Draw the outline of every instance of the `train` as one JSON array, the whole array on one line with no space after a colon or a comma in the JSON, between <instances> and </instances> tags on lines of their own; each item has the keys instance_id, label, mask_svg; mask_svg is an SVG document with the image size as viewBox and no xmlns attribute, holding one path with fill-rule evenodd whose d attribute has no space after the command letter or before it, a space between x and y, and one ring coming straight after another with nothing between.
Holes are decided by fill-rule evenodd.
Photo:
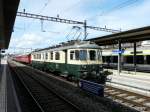
<instances>
[{"instance_id":1,"label":"train","mask_svg":"<svg viewBox=\"0 0 150 112\"><path fill-rule=\"evenodd\" d=\"M102 51L100 47L94 43L89 41L73 40L71 41L62 43L59 45L54 46L43 49L41 49L33 51L25 56L21 57L16 56L15 55L14 60L28 64L37 69L46 71L51 72L55 72L55 74L60 74L70 80L89 79L96 79L102 82L106 82L104 80L105 74L104 76L102 57Z\"/></svg>"},{"instance_id":2,"label":"train","mask_svg":"<svg viewBox=\"0 0 150 112\"><path fill-rule=\"evenodd\" d=\"M150 72L150 46L139 46L138 48L137 46L136 57L136 71L143 72ZM115 51L115 49L106 49L102 51L103 67L105 68L116 69L118 64L118 55ZM121 68L125 70L131 71L135 70L134 64L134 60L133 55L134 55L133 50L133 48L126 48L122 54L121 59Z\"/></svg>"},{"instance_id":3,"label":"train","mask_svg":"<svg viewBox=\"0 0 150 112\"><path fill-rule=\"evenodd\" d=\"M24 63L25 64L29 64L30 66L31 62L31 54L30 53L26 53L28 54L18 55L13 56L13 60Z\"/></svg>"}]
</instances>

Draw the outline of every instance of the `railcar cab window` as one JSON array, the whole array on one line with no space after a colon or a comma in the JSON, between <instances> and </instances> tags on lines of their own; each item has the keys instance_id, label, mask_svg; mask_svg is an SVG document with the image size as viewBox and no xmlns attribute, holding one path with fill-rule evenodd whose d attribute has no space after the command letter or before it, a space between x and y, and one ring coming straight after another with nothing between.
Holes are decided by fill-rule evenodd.
<instances>
[{"instance_id":1,"label":"railcar cab window","mask_svg":"<svg viewBox=\"0 0 150 112\"><path fill-rule=\"evenodd\" d=\"M92 60L96 60L96 51L94 50L90 50L89 53L89 59Z\"/></svg>"},{"instance_id":2,"label":"railcar cab window","mask_svg":"<svg viewBox=\"0 0 150 112\"><path fill-rule=\"evenodd\" d=\"M82 60L86 60L87 58L87 50L80 50L79 55L79 59Z\"/></svg>"},{"instance_id":3,"label":"railcar cab window","mask_svg":"<svg viewBox=\"0 0 150 112\"><path fill-rule=\"evenodd\" d=\"M59 60L60 59L60 55L59 52L56 52L55 55L55 60Z\"/></svg>"},{"instance_id":4,"label":"railcar cab window","mask_svg":"<svg viewBox=\"0 0 150 112\"><path fill-rule=\"evenodd\" d=\"M73 51L70 51L70 60L86 60L87 58L87 50L77 50Z\"/></svg>"}]
</instances>

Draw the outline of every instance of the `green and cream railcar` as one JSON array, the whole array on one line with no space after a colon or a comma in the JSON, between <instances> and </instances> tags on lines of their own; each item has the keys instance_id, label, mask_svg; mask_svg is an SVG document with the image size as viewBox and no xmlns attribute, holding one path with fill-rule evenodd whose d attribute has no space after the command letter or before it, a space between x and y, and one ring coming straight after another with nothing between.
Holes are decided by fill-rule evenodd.
<instances>
[{"instance_id":1,"label":"green and cream railcar","mask_svg":"<svg viewBox=\"0 0 150 112\"><path fill-rule=\"evenodd\" d=\"M101 75L103 71L102 64L102 59L101 50L99 46L93 43L82 41L73 42L75 43L60 46L55 48L51 48L43 50L35 51L31 53L32 59L31 57L32 62L32 66L37 68L40 69L56 72L57 72L64 75L68 77L80 78L84 78L88 76L99 76Z\"/></svg>"}]
</instances>

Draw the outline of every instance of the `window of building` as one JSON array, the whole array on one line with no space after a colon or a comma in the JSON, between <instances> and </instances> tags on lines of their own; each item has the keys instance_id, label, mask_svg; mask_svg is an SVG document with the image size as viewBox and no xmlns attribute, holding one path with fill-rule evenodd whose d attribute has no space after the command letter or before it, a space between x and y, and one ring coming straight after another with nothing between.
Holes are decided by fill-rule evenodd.
<instances>
[{"instance_id":1,"label":"window of building","mask_svg":"<svg viewBox=\"0 0 150 112\"><path fill-rule=\"evenodd\" d=\"M60 54L61 53L57 52L55 54L55 60L59 60L60 58Z\"/></svg>"},{"instance_id":2,"label":"window of building","mask_svg":"<svg viewBox=\"0 0 150 112\"><path fill-rule=\"evenodd\" d=\"M90 60L96 60L96 51L94 50L90 50L89 52L89 56Z\"/></svg>"}]
</instances>

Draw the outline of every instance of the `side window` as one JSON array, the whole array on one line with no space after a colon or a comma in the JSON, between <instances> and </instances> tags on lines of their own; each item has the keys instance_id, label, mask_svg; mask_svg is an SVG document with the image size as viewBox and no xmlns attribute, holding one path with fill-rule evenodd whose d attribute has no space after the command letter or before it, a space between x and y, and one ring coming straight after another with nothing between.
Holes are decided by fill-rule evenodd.
<instances>
[{"instance_id":1,"label":"side window","mask_svg":"<svg viewBox=\"0 0 150 112\"><path fill-rule=\"evenodd\" d=\"M90 60L96 60L96 51L94 50L90 50L89 52L89 56Z\"/></svg>"},{"instance_id":2,"label":"side window","mask_svg":"<svg viewBox=\"0 0 150 112\"><path fill-rule=\"evenodd\" d=\"M39 54L37 54L37 59L39 59Z\"/></svg>"},{"instance_id":3,"label":"side window","mask_svg":"<svg viewBox=\"0 0 150 112\"><path fill-rule=\"evenodd\" d=\"M47 61L48 57L48 53L45 53L45 58Z\"/></svg>"},{"instance_id":4,"label":"side window","mask_svg":"<svg viewBox=\"0 0 150 112\"><path fill-rule=\"evenodd\" d=\"M53 60L53 52L49 53L51 54L51 60Z\"/></svg>"},{"instance_id":5,"label":"side window","mask_svg":"<svg viewBox=\"0 0 150 112\"><path fill-rule=\"evenodd\" d=\"M78 60L79 60L79 50L75 50L75 59Z\"/></svg>"},{"instance_id":6,"label":"side window","mask_svg":"<svg viewBox=\"0 0 150 112\"><path fill-rule=\"evenodd\" d=\"M33 58L36 59L36 55L34 53Z\"/></svg>"},{"instance_id":7,"label":"side window","mask_svg":"<svg viewBox=\"0 0 150 112\"><path fill-rule=\"evenodd\" d=\"M40 59L40 54L37 54L37 59Z\"/></svg>"},{"instance_id":8,"label":"side window","mask_svg":"<svg viewBox=\"0 0 150 112\"><path fill-rule=\"evenodd\" d=\"M57 52L55 54L55 60L59 60L60 58L60 54L61 53Z\"/></svg>"},{"instance_id":9,"label":"side window","mask_svg":"<svg viewBox=\"0 0 150 112\"><path fill-rule=\"evenodd\" d=\"M75 51L70 51L70 60L74 60Z\"/></svg>"}]
</instances>

